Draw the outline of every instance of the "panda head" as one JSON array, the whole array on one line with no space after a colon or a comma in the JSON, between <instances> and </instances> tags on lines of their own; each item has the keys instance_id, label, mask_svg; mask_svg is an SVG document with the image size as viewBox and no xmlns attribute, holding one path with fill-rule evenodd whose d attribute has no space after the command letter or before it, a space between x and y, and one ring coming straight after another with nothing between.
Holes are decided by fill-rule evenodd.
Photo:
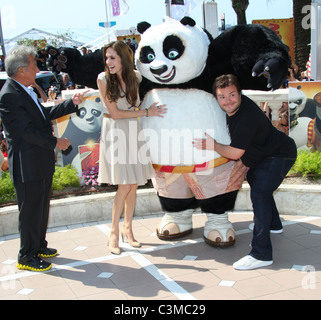
<instances>
[{"instance_id":1,"label":"panda head","mask_svg":"<svg viewBox=\"0 0 321 320\"><path fill-rule=\"evenodd\" d=\"M304 92L302 91L300 86L296 88L289 87L289 106L290 114L291 116L295 115L299 115L304 109L306 105L307 99L307 98Z\"/></svg>"},{"instance_id":2,"label":"panda head","mask_svg":"<svg viewBox=\"0 0 321 320\"><path fill-rule=\"evenodd\" d=\"M141 40L135 54L135 60L136 66L142 76L155 83L160 84L178 84L187 82L201 75L205 67L208 55L208 49L210 42L209 38L202 28L196 25L194 20L188 17L186 17L179 21L169 18L161 25L153 26L146 22L142 22L138 24L137 29L142 35Z\"/></svg>"},{"instance_id":3,"label":"panda head","mask_svg":"<svg viewBox=\"0 0 321 320\"><path fill-rule=\"evenodd\" d=\"M84 97L84 103L80 104L77 113L73 114L71 120L77 128L78 127L81 131L90 133L99 131L101 127L103 116L103 107L101 103L100 97L94 96Z\"/></svg>"}]
</instances>

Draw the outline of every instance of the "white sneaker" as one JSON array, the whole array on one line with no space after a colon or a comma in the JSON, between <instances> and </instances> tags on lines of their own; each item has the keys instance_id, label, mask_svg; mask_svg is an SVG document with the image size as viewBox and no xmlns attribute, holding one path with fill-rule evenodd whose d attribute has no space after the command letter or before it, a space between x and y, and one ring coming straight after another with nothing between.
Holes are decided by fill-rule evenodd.
<instances>
[{"instance_id":1,"label":"white sneaker","mask_svg":"<svg viewBox=\"0 0 321 320\"><path fill-rule=\"evenodd\" d=\"M265 261L259 260L249 255L247 255L239 260L233 264L234 269L239 270L250 270L262 267L268 266L273 264L273 260L269 261Z\"/></svg>"},{"instance_id":2,"label":"white sneaker","mask_svg":"<svg viewBox=\"0 0 321 320\"><path fill-rule=\"evenodd\" d=\"M283 228L276 230L270 230L270 233L276 234L280 234L283 233ZM252 231L254 230L254 223L251 223L248 228Z\"/></svg>"}]
</instances>

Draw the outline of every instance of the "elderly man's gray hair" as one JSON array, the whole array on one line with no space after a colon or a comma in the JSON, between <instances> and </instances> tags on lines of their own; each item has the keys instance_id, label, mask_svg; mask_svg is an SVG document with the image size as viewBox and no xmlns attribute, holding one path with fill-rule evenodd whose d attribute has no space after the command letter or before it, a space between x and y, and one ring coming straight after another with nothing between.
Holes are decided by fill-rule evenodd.
<instances>
[{"instance_id":1,"label":"elderly man's gray hair","mask_svg":"<svg viewBox=\"0 0 321 320\"><path fill-rule=\"evenodd\" d=\"M22 45L18 45L18 46L13 47L8 53L5 59L5 65L6 71L8 76L11 77L15 76L18 72L19 67L27 67L29 64L29 56L35 57L37 53L36 49L34 47Z\"/></svg>"}]
</instances>

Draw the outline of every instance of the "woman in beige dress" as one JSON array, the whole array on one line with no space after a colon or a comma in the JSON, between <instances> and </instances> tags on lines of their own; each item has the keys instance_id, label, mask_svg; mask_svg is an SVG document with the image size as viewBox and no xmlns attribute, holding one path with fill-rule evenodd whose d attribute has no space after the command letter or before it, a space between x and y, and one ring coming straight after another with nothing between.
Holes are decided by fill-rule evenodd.
<instances>
[{"instance_id":1,"label":"woman in beige dress","mask_svg":"<svg viewBox=\"0 0 321 320\"><path fill-rule=\"evenodd\" d=\"M113 204L111 230L108 236L109 247L112 253L120 255L119 240L119 220L124 209L124 223L121 233L122 239L127 241L132 247L140 247L140 243L133 237L132 222L136 200L136 192L138 185L144 185L152 176L154 172L148 153L146 143L137 118L145 116L155 116L162 117L167 109L162 105L157 107L157 101L147 109L139 110L140 102L138 91L141 75L134 70L132 49L121 41L115 41L106 45L103 49L103 54L106 70L98 75L97 83L105 111L101 132L98 182L118 185Z\"/></svg>"}]
</instances>

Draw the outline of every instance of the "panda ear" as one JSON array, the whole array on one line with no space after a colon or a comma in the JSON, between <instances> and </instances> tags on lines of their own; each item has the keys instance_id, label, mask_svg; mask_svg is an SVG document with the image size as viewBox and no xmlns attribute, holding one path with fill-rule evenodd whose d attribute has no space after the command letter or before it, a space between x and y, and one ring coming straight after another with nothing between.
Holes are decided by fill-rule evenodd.
<instances>
[{"instance_id":1,"label":"panda ear","mask_svg":"<svg viewBox=\"0 0 321 320\"><path fill-rule=\"evenodd\" d=\"M181 23L186 26L187 25L192 26L190 27L194 27L196 24L196 22L191 18L187 16L186 16L180 20Z\"/></svg>"},{"instance_id":2,"label":"panda ear","mask_svg":"<svg viewBox=\"0 0 321 320\"><path fill-rule=\"evenodd\" d=\"M151 27L151 24L145 21L138 23L137 26L137 31L141 34L143 34L147 29Z\"/></svg>"}]
</instances>

